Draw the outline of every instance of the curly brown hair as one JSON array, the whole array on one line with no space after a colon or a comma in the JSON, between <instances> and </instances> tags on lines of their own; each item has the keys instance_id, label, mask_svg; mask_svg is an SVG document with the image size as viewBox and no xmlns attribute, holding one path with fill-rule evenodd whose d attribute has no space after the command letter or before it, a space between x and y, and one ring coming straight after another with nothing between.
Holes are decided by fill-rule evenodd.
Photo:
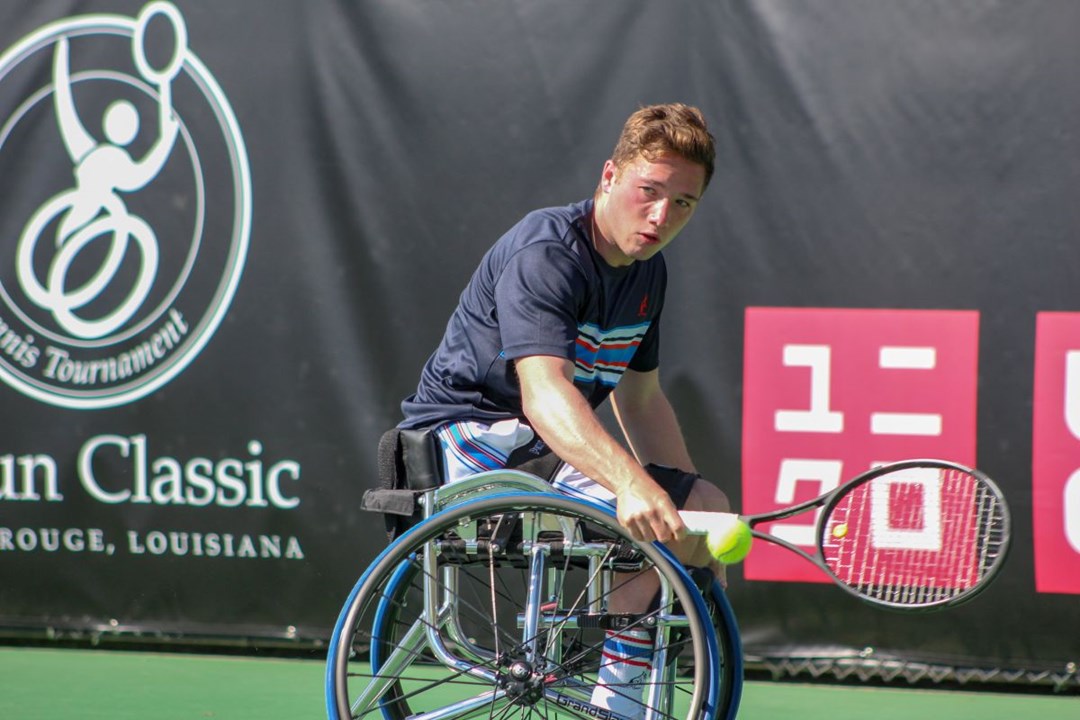
<instances>
[{"instance_id":1,"label":"curly brown hair","mask_svg":"<svg viewBox=\"0 0 1080 720\"><path fill-rule=\"evenodd\" d=\"M708 186L714 170L715 155L714 138L709 132L704 116L698 108L679 103L646 106L633 113L625 123L611 158L616 167L621 168L638 157L652 161L667 153L675 154L703 166L705 171L704 187Z\"/></svg>"}]
</instances>

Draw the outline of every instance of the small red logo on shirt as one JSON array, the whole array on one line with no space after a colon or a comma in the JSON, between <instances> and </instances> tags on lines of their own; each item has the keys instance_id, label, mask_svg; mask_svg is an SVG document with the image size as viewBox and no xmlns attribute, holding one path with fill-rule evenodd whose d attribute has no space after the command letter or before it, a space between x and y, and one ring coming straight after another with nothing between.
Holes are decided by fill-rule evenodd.
<instances>
[{"instance_id":1,"label":"small red logo on shirt","mask_svg":"<svg viewBox=\"0 0 1080 720\"><path fill-rule=\"evenodd\" d=\"M639 306L638 317L646 317L648 308L648 294L645 293Z\"/></svg>"}]
</instances>

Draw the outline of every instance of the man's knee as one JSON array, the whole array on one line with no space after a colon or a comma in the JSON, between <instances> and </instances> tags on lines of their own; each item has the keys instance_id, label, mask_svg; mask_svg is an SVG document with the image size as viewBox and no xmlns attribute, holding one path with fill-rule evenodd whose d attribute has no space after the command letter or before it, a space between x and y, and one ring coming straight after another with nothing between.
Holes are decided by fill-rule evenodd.
<instances>
[{"instance_id":1,"label":"man's knee","mask_svg":"<svg viewBox=\"0 0 1080 720\"><path fill-rule=\"evenodd\" d=\"M708 481L699 477L691 489L684 509L688 510L714 512L731 512L731 504L726 494L720 488Z\"/></svg>"}]
</instances>

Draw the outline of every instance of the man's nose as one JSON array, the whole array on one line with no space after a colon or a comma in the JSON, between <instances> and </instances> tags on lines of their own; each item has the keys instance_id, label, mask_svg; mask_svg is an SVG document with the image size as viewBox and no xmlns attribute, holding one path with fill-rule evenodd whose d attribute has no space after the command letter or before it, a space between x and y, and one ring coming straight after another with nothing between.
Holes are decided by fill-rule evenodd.
<instances>
[{"instance_id":1,"label":"man's nose","mask_svg":"<svg viewBox=\"0 0 1080 720\"><path fill-rule=\"evenodd\" d=\"M649 215L649 221L656 226L660 226L664 224L668 213L669 203L667 199L663 199L652 204Z\"/></svg>"}]
</instances>

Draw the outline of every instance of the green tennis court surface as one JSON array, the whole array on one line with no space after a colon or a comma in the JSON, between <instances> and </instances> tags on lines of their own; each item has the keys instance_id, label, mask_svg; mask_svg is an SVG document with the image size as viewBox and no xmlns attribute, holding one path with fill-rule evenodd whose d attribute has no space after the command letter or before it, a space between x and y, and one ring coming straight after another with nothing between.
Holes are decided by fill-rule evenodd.
<instances>
[{"instance_id":1,"label":"green tennis court surface","mask_svg":"<svg viewBox=\"0 0 1080 720\"><path fill-rule=\"evenodd\" d=\"M95 650L0 648L0 717L4 720L317 720L325 717L323 698L323 664L319 661L200 655L183 655ZM1080 720L1080 697L930 690L867 688L750 682L746 687L739 720L775 720L787 718L802 720L911 720L917 718L956 720Z\"/></svg>"}]
</instances>

